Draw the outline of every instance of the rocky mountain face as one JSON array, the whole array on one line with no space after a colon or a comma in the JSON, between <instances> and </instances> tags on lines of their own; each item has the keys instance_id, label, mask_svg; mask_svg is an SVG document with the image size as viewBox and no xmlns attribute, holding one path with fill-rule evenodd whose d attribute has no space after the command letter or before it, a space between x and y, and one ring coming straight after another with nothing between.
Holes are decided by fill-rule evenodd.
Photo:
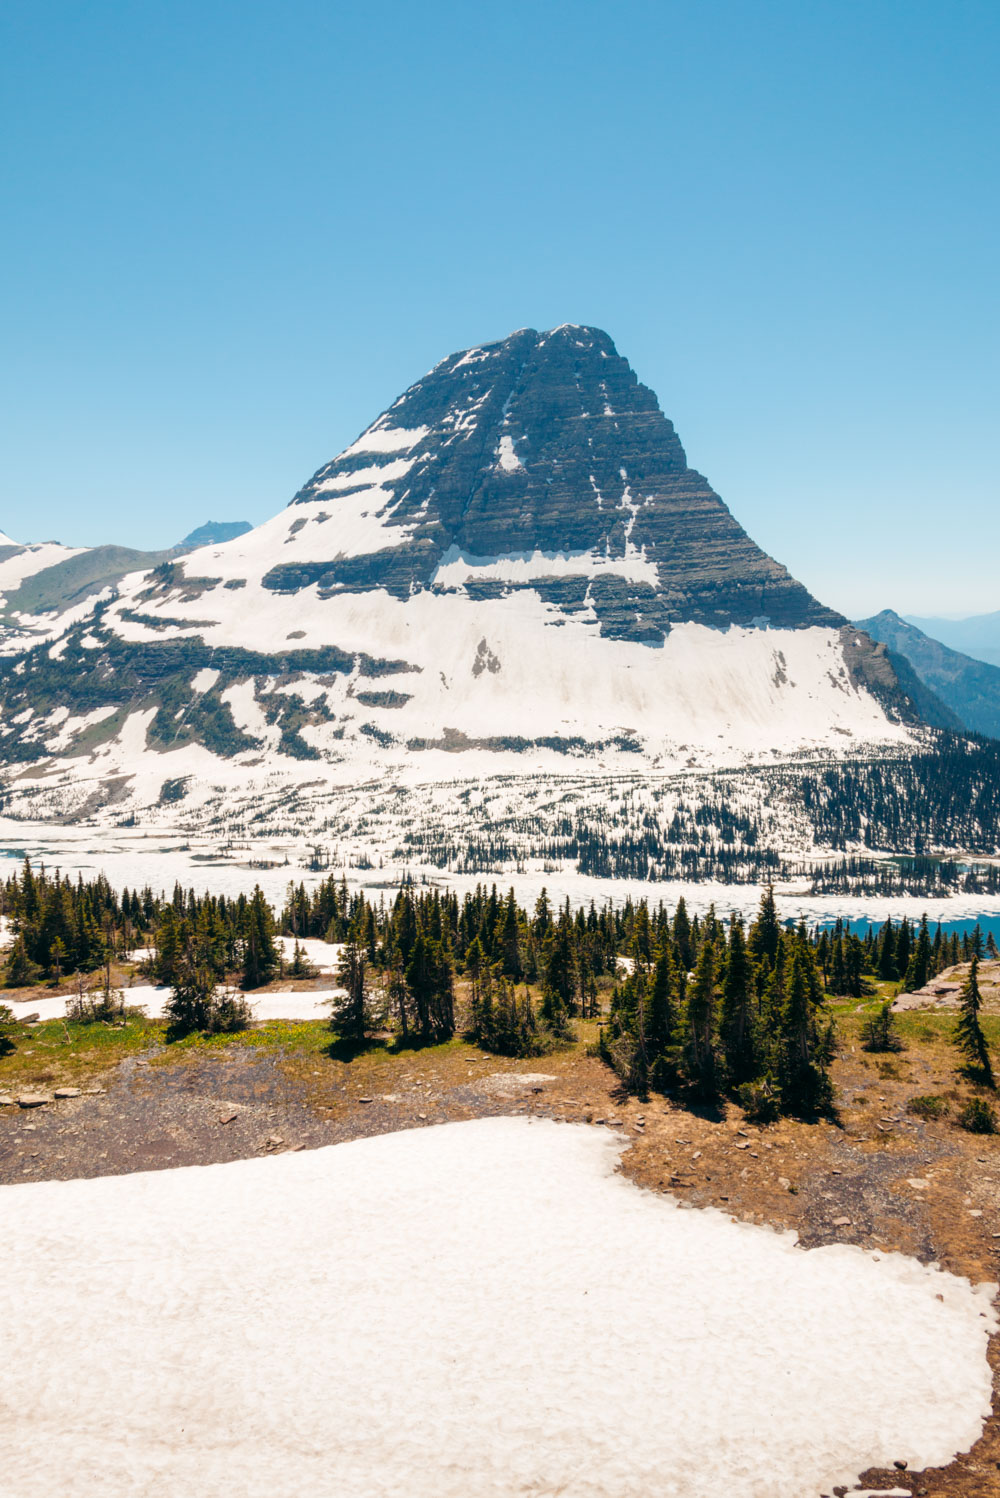
<instances>
[{"instance_id":1,"label":"rocky mountain face","mask_svg":"<svg viewBox=\"0 0 1000 1498\"><path fill-rule=\"evenodd\" d=\"M606 334L596 329L567 326L542 335L527 328L500 342L450 356L408 390L352 447L314 475L294 499L305 517L317 503L332 505L377 486L391 510L393 533L368 550L306 562L281 560L266 574L265 587L291 592L315 583L324 594L380 588L397 597L458 578L480 598L498 597L523 586L567 613L591 607L605 636L656 644L676 621L716 626L770 624L780 628L843 624L844 620L817 602L782 566L757 548L704 478L690 467L673 426ZM498 557L536 559L531 577L475 575ZM588 565L545 570L544 559L575 559Z\"/></svg>"},{"instance_id":2,"label":"rocky mountain face","mask_svg":"<svg viewBox=\"0 0 1000 1498\"><path fill-rule=\"evenodd\" d=\"M933 703L925 705L925 718L938 726L963 729L1000 739L1000 668L951 649L905 621L890 609L858 624L870 637L885 644L893 655L909 664L921 683L948 711L948 720L934 714ZM914 701L919 701L919 692L911 691Z\"/></svg>"},{"instance_id":3,"label":"rocky mountain face","mask_svg":"<svg viewBox=\"0 0 1000 1498\"><path fill-rule=\"evenodd\" d=\"M624 817L636 849L606 863L617 871L645 867L664 816L684 867L683 839L729 838L726 868L739 862L741 841L759 850L765 821L732 827L714 790L712 819L697 823L681 792L660 804L663 780L861 754L905 757L927 737L914 677L902 682L885 647L820 603L747 535L703 477L689 467L675 430L604 332L568 325L543 334L530 330L444 359L303 487L284 510L253 530L105 581L97 592L67 600L40 573L20 607L10 594L0 664L0 748L6 812L17 817L176 829L223 844L265 838L278 827L304 844L355 828L362 856L411 863L419 846L440 867L485 819L483 785L506 785L500 826L489 842L518 860L529 847L584 846L573 822L586 804L602 829ZM529 816L542 784L554 788L552 821ZM89 566L84 555L61 559L55 571ZM766 819L767 792L746 791Z\"/></svg>"}]
</instances>

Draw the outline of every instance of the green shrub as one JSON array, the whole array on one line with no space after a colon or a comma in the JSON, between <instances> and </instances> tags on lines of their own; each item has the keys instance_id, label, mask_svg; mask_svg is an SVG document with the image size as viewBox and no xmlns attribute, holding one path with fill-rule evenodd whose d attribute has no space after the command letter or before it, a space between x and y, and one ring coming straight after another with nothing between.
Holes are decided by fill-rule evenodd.
<instances>
[{"instance_id":1,"label":"green shrub","mask_svg":"<svg viewBox=\"0 0 1000 1498\"><path fill-rule=\"evenodd\" d=\"M22 1025L15 1017L12 1010L6 1005L0 1004L0 1057L9 1054L16 1049L16 1042L22 1032Z\"/></svg>"},{"instance_id":2,"label":"green shrub","mask_svg":"<svg viewBox=\"0 0 1000 1498\"><path fill-rule=\"evenodd\" d=\"M934 1120L946 1116L949 1110L949 1106L945 1097L938 1095L922 1095L910 1099L907 1104L907 1111L925 1120Z\"/></svg>"},{"instance_id":3,"label":"green shrub","mask_svg":"<svg viewBox=\"0 0 1000 1498\"><path fill-rule=\"evenodd\" d=\"M774 1122L779 1116L781 1111L780 1094L770 1078L764 1078L759 1080L746 1083L737 1089L737 1097L748 1121L764 1123Z\"/></svg>"},{"instance_id":4,"label":"green shrub","mask_svg":"<svg viewBox=\"0 0 1000 1498\"><path fill-rule=\"evenodd\" d=\"M988 1101L980 1097L972 1097L958 1115L958 1122L960 1126L970 1132L978 1134L993 1134L997 1132L997 1119L995 1111Z\"/></svg>"},{"instance_id":5,"label":"green shrub","mask_svg":"<svg viewBox=\"0 0 1000 1498\"><path fill-rule=\"evenodd\" d=\"M884 1002L875 1013L866 1018L862 1027L862 1043L865 1050L871 1052L899 1052L903 1047L897 1029L897 1020L892 1008L893 1001L889 999Z\"/></svg>"}]
</instances>

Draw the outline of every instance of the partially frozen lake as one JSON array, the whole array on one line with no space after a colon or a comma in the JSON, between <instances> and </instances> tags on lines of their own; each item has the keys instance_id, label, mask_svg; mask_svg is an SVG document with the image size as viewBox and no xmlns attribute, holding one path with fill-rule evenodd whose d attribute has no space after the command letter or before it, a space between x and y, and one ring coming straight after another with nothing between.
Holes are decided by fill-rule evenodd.
<instances>
[{"instance_id":1,"label":"partially frozen lake","mask_svg":"<svg viewBox=\"0 0 1000 1498\"><path fill-rule=\"evenodd\" d=\"M722 1212L693 1210L636 1188L615 1170L619 1145L595 1128L502 1117L369 1138L315 1151L177 1171L0 1187L0 1461L2 1491L110 1498L190 1493L251 1498L504 1498L515 1495L609 1498L646 1492L669 1498L816 1498L873 1464L940 1464L975 1443L990 1407L991 1291L905 1258L841 1246L803 1252L791 1235L734 1223Z\"/></svg>"}]
</instances>

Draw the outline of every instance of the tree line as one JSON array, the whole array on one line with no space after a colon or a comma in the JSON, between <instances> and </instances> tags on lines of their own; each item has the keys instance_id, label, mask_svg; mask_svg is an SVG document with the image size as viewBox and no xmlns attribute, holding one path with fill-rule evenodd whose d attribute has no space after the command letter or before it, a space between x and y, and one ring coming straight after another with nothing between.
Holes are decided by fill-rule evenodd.
<instances>
[{"instance_id":1,"label":"tree line","mask_svg":"<svg viewBox=\"0 0 1000 1498\"><path fill-rule=\"evenodd\" d=\"M529 910L509 891L481 885L464 896L407 883L375 902L331 874L312 889L290 883L281 910L273 909L259 888L231 899L176 886L170 896L149 889L115 892L105 877L69 880L26 862L0 889L0 900L14 933L3 981L12 988L96 970L128 953L149 946L148 975L171 990L170 1013L184 1029L238 1028L249 1021L242 995L283 976L307 978L313 973L299 942L315 937L343 946L337 975L343 992L334 1002L331 1023L341 1041L354 1046L388 1027L405 1043L436 1043L450 1038L463 1025L484 1048L508 1055L536 1055L570 1036L573 1019L602 1019L600 1052L630 1090L678 1089L706 1101L729 1093L757 1116L827 1107L835 1033L825 1007L827 997L870 995L876 980L909 990L921 988L948 965L998 955L992 934L932 931L927 919L869 926L862 936L838 919L831 928L783 925L769 886L753 922L689 914L683 897L674 908L628 899L621 905L553 906L544 888ZM278 934L293 938L292 956L282 955ZM459 1015L455 984L460 978L465 1009Z\"/></svg>"}]
</instances>

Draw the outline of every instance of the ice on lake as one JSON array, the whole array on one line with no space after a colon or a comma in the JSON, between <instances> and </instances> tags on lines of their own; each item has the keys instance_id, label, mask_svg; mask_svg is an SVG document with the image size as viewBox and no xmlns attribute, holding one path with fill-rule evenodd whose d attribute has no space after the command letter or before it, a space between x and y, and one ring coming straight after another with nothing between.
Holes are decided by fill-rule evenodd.
<instances>
[{"instance_id":1,"label":"ice on lake","mask_svg":"<svg viewBox=\"0 0 1000 1498\"><path fill-rule=\"evenodd\" d=\"M649 1492L668 1498L814 1498L872 1465L941 1463L975 1443L990 1407L991 1291L898 1255L873 1255L845 1245L804 1252L791 1235L734 1223L722 1212L693 1210L636 1188L616 1170L620 1146L594 1127L509 1118L451 1124L226 1165L0 1188L0 1402L0 1484L6 1492L113 1498L189 1493L266 1498L505 1498L505 1494L599 1498Z\"/></svg>"}]
</instances>

